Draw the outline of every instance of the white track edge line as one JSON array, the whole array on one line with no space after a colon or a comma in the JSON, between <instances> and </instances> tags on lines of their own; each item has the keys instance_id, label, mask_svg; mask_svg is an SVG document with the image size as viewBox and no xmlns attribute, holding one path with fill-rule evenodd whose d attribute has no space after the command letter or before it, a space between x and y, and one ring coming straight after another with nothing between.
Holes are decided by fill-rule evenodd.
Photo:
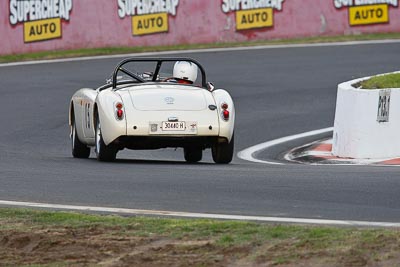
<instances>
[{"instance_id":1,"label":"white track edge line","mask_svg":"<svg viewBox=\"0 0 400 267\"><path fill-rule=\"evenodd\" d=\"M313 219L297 218L275 217L253 216L219 214L217 214L182 212L166 211L148 210L121 208L102 207L84 206L72 205L50 204L46 203L24 202L10 201L0 200L0 205L7 206L29 207L34 208L41 208L65 210L93 212L100 212L135 215L144 215L189 218L216 219L230 220L249 221L280 223L310 224L319 225L353 226L374 227L400 227L400 223L392 222L378 222L364 221L342 220Z\"/></svg>"},{"instance_id":2,"label":"white track edge line","mask_svg":"<svg viewBox=\"0 0 400 267\"><path fill-rule=\"evenodd\" d=\"M258 152L264 150L265 150L276 145L291 141L298 139L307 137L324 133L329 132L333 130L333 127L327 127L329 128L325 128L302 133L284 137L265 142L245 149L237 153L237 156L241 159L252 162L259 163L275 165L284 165L284 163L269 161L262 160L256 159L254 155Z\"/></svg>"},{"instance_id":3,"label":"white track edge line","mask_svg":"<svg viewBox=\"0 0 400 267\"><path fill-rule=\"evenodd\" d=\"M90 60L120 58L138 56L146 56L178 54L198 53L217 52L223 52L246 51L268 49L291 48L323 47L332 46L346 46L357 45L380 44L385 44L400 43L400 39L388 39L384 40L377 40L357 41L339 42L325 43L303 44L272 45L260 45L260 46L220 48L197 49L187 50L164 51L158 52L146 52L138 53L120 54L114 55L92 56L70 58L45 60L29 61L6 63L0 64L0 67L6 67L52 63L58 63L80 61Z\"/></svg>"}]
</instances>

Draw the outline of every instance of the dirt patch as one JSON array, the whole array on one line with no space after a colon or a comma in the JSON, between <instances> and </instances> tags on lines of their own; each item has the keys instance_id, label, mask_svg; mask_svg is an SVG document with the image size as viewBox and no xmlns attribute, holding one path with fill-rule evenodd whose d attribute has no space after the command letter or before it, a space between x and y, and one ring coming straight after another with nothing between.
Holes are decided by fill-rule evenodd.
<instances>
[{"instance_id":1,"label":"dirt patch","mask_svg":"<svg viewBox=\"0 0 400 267\"><path fill-rule=\"evenodd\" d=\"M129 231L126 227L111 227L95 226L78 228L62 227L58 226L46 228L35 228L19 230L0 230L0 266L55 264L70 266L202 266L396 266L400 261L400 243L398 238L390 237L384 235L376 237L372 243L367 239L351 245L346 244L330 247L318 247L313 241L304 241L293 238L246 243L242 245L229 246L218 244L218 238L198 239L181 237L175 238L156 234L141 236Z\"/></svg>"},{"instance_id":2,"label":"dirt patch","mask_svg":"<svg viewBox=\"0 0 400 267\"><path fill-rule=\"evenodd\" d=\"M224 266L228 264L231 252L219 251L211 240L173 240L163 237L140 237L128 235L120 236L121 229L109 229L98 227L93 227L86 229L69 229L33 230L32 232L0 231L0 266L8 266L30 264L39 264L62 263L77 266L84 266L91 264L106 266L195 266L201 265L212 266Z\"/></svg>"}]
</instances>

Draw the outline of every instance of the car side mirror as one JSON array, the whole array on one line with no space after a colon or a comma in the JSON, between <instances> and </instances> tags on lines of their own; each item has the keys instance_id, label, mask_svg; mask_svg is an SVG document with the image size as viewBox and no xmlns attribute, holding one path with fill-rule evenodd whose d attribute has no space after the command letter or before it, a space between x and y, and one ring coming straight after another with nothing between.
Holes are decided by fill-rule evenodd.
<instances>
[{"instance_id":1,"label":"car side mirror","mask_svg":"<svg viewBox=\"0 0 400 267\"><path fill-rule=\"evenodd\" d=\"M215 91L215 87L213 83L211 82L207 82L207 89L212 92L214 89Z\"/></svg>"}]
</instances>

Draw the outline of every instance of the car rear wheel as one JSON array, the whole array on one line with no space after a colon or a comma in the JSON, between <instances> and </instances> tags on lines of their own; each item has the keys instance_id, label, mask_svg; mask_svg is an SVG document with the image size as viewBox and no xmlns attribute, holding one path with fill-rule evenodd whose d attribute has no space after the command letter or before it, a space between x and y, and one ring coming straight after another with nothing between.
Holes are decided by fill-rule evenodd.
<instances>
[{"instance_id":1,"label":"car rear wheel","mask_svg":"<svg viewBox=\"0 0 400 267\"><path fill-rule=\"evenodd\" d=\"M184 157L186 161L190 163L194 163L200 161L202 158L202 150L201 148L193 147L187 147L185 148L184 149Z\"/></svg>"},{"instance_id":2,"label":"car rear wheel","mask_svg":"<svg viewBox=\"0 0 400 267\"><path fill-rule=\"evenodd\" d=\"M78 137L77 132L75 121L73 121L72 126L71 133L72 153L73 157L76 158L88 158L90 155L90 148L88 147L80 141Z\"/></svg>"},{"instance_id":3,"label":"car rear wheel","mask_svg":"<svg viewBox=\"0 0 400 267\"><path fill-rule=\"evenodd\" d=\"M107 161L105 162L113 161L116 159L116 155L117 151L112 145L105 145L102 135L101 131L101 127L99 118L97 116L96 121L95 141L96 141L95 147L96 157L98 161Z\"/></svg>"},{"instance_id":4,"label":"car rear wheel","mask_svg":"<svg viewBox=\"0 0 400 267\"><path fill-rule=\"evenodd\" d=\"M224 142L220 143L218 142L212 146L212 156L215 163L222 164L227 164L231 162L233 158L234 148L234 134L233 134L230 142Z\"/></svg>"}]
</instances>

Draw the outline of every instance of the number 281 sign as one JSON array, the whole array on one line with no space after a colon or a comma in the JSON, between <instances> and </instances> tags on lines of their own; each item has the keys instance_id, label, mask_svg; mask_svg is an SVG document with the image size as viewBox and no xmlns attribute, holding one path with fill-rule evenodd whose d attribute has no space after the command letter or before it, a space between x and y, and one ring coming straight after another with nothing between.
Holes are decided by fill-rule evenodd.
<instances>
[{"instance_id":1,"label":"number 281 sign","mask_svg":"<svg viewBox=\"0 0 400 267\"><path fill-rule=\"evenodd\" d=\"M389 121L390 101L391 91L389 90L381 90L379 93L378 107L377 118L377 122L381 123L383 122L387 122Z\"/></svg>"}]
</instances>

